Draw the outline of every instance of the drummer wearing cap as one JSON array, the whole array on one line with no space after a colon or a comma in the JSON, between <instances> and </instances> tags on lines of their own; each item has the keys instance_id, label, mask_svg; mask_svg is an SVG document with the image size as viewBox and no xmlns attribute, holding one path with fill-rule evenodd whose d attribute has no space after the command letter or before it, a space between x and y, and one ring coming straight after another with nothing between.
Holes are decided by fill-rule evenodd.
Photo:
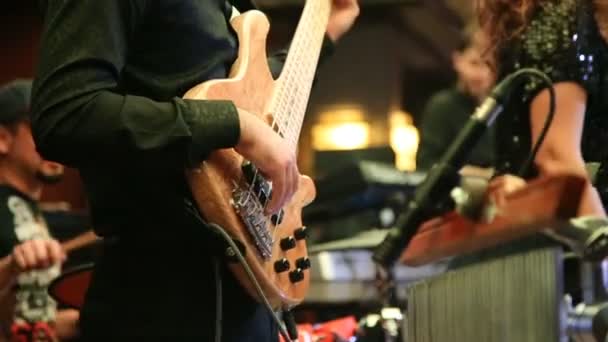
<instances>
[{"instance_id":1,"label":"drummer wearing cap","mask_svg":"<svg viewBox=\"0 0 608 342\"><path fill-rule=\"evenodd\" d=\"M51 341L66 340L76 336L77 330L78 312L73 310L57 310L55 302L48 296L47 287L52 280L59 275L61 263L67 258L59 243L51 237L38 205L43 186L59 180L63 174L63 167L59 164L43 160L36 150L29 124L29 109L31 80L16 80L0 87L0 342L9 341Z\"/></svg>"}]
</instances>

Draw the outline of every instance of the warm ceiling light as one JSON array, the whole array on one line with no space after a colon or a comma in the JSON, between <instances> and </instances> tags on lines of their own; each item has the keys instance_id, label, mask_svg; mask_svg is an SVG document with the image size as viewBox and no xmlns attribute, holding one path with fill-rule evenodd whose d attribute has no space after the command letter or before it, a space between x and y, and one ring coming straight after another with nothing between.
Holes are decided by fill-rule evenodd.
<instances>
[{"instance_id":1,"label":"warm ceiling light","mask_svg":"<svg viewBox=\"0 0 608 342\"><path fill-rule=\"evenodd\" d=\"M361 122L348 122L329 124L318 124L313 129L313 145L316 150L349 150L365 148L369 146L370 127L368 123L359 121Z\"/></svg>"}]
</instances>

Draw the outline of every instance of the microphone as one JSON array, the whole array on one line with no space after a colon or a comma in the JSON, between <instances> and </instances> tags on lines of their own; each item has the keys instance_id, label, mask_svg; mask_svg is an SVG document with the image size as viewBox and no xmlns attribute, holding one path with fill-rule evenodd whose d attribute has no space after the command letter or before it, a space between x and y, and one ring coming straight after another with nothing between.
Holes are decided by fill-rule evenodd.
<instances>
[{"instance_id":1,"label":"microphone","mask_svg":"<svg viewBox=\"0 0 608 342\"><path fill-rule=\"evenodd\" d=\"M390 230L385 238L375 249L372 257L375 262L387 268L393 265L410 242L423 222L431 218L436 211L437 206L445 203L449 199L451 190L456 186L459 180L458 170L462 167L471 151L488 128L502 111L510 96L513 89L521 83L521 75L530 70L524 69L508 76L497 85L471 116L454 141L436 164L429 171L425 180L416 190L414 197L407 205L404 212L397 219L394 226Z\"/></svg>"}]
</instances>

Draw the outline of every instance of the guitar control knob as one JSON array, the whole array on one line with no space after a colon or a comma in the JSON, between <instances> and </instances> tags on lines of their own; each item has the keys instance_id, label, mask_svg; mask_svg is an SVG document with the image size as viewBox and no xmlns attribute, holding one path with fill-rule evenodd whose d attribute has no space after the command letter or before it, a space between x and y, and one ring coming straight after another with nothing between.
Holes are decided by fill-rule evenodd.
<instances>
[{"instance_id":1,"label":"guitar control knob","mask_svg":"<svg viewBox=\"0 0 608 342\"><path fill-rule=\"evenodd\" d=\"M294 231L294 235L297 240L303 240L307 238L308 234L308 230L306 226L302 226L304 227L299 228Z\"/></svg>"},{"instance_id":2,"label":"guitar control knob","mask_svg":"<svg viewBox=\"0 0 608 342\"><path fill-rule=\"evenodd\" d=\"M283 251L286 251L292 249L296 247L296 241L294 237L292 236L288 236L290 237L285 238L280 241L280 246Z\"/></svg>"},{"instance_id":3,"label":"guitar control knob","mask_svg":"<svg viewBox=\"0 0 608 342\"><path fill-rule=\"evenodd\" d=\"M271 222L276 226L281 224L283 220L284 214L284 212L282 208L278 213L271 216Z\"/></svg>"},{"instance_id":4,"label":"guitar control knob","mask_svg":"<svg viewBox=\"0 0 608 342\"><path fill-rule=\"evenodd\" d=\"M290 266L290 265L289 261L285 258L279 260L274 263L274 268L277 273L281 273L286 271L289 270Z\"/></svg>"},{"instance_id":5,"label":"guitar control knob","mask_svg":"<svg viewBox=\"0 0 608 342\"><path fill-rule=\"evenodd\" d=\"M289 277L291 282L295 284L303 280L304 280L304 272L302 271L303 270L299 268L289 273Z\"/></svg>"},{"instance_id":6,"label":"guitar control knob","mask_svg":"<svg viewBox=\"0 0 608 342\"><path fill-rule=\"evenodd\" d=\"M303 257L296 260L296 267L303 270L309 269L311 266L311 262L309 258L307 257Z\"/></svg>"}]
</instances>

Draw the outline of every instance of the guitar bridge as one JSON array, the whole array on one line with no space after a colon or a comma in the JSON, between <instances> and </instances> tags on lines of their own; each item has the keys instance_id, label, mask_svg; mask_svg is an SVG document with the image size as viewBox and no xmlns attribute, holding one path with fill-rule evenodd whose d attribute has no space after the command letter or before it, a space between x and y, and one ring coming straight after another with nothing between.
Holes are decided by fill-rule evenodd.
<instances>
[{"instance_id":1,"label":"guitar bridge","mask_svg":"<svg viewBox=\"0 0 608 342\"><path fill-rule=\"evenodd\" d=\"M254 166L250 163L243 164L243 170L248 183L254 186L237 186L233 191L233 206L252 237L260 254L265 260L269 260L272 255L272 247L273 243L268 224L267 218L264 214L264 209L262 204L270 195L270 188L268 184L256 171Z\"/></svg>"}]
</instances>

